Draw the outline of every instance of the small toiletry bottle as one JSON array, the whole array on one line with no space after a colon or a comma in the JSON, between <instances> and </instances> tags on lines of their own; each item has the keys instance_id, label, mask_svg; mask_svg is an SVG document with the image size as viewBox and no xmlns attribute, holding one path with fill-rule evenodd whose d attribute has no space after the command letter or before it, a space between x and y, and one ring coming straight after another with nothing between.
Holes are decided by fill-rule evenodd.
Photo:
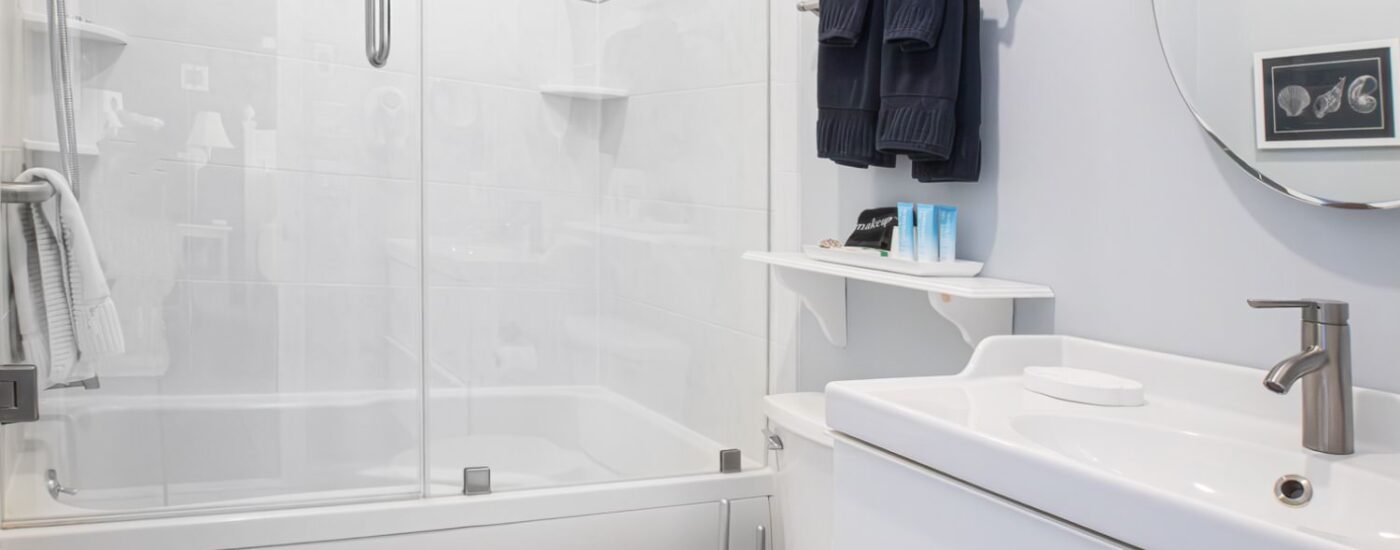
<instances>
[{"instance_id":1,"label":"small toiletry bottle","mask_svg":"<svg viewBox=\"0 0 1400 550\"><path fill-rule=\"evenodd\" d=\"M928 204L917 204L916 209L916 223L917 261L922 263L939 261L939 243L936 237L937 233L936 227L937 223L936 206Z\"/></svg>"},{"instance_id":2,"label":"small toiletry bottle","mask_svg":"<svg viewBox=\"0 0 1400 550\"><path fill-rule=\"evenodd\" d=\"M897 216L898 220L897 237L897 243L898 247L897 258L910 261L915 260L916 252L916 245L915 229L916 223L913 203L902 202L897 204Z\"/></svg>"},{"instance_id":3,"label":"small toiletry bottle","mask_svg":"<svg viewBox=\"0 0 1400 550\"><path fill-rule=\"evenodd\" d=\"M939 205L936 210L938 223L938 246L939 262L956 262L957 222L957 207Z\"/></svg>"}]
</instances>

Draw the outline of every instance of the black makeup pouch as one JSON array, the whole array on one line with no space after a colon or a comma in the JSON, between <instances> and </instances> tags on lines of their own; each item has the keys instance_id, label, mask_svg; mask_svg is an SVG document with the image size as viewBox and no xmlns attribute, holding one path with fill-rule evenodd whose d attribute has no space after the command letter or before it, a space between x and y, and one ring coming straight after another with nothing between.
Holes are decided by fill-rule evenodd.
<instances>
[{"instance_id":1,"label":"black makeup pouch","mask_svg":"<svg viewBox=\"0 0 1400 550\"><path fill-rule=\"evenodd\" d=\"M848 247L859 247L890 250L898 223L897 207L884 207L865 210L860 214L857 226L844 245Z\"/></svg>"}]
</instances>

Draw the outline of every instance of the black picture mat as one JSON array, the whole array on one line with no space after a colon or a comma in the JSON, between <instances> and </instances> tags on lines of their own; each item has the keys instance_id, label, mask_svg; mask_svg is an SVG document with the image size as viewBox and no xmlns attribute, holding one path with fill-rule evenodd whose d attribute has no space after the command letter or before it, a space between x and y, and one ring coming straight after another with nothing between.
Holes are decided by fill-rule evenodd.
<instances>
[{"instance_id":1,"label":"black picture mat","mask_svg":"<svg viewBox=\"0 0 1400 550\"><path fill-rule=\"evenodd\" d=\"M1393 103L1391 54L1390 47L1270 58L1262 60L1264 103L1265 142L1395 138L1396 134ZM1321 119L1313 115L1311 104L1300 117L1288 117L1278 102L1278 93L1289 85L1300 85L1307 89L1314 101L1333 87L1341 78L1347 78L1343 90L1343 107ZM1371 95L1381 102L1379 108L1368 114L1357 113L1346 105L1346 86L1364 74L1376 77L1379 87Z\"/></svg>"}]
</instances>

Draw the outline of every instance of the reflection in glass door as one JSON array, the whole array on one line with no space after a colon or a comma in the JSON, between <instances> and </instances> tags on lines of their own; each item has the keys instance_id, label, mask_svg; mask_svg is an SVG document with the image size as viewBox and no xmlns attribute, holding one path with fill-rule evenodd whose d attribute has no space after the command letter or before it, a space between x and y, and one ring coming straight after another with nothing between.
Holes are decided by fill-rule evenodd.
<instances>
[{"instance_id":1,"label":"reflection in glass door","mask_svg":"<svg viewBox=\"0 0 1400 550\"><path fill-rule=\"evenodd\" d=\"M41 390L41 420L4 429L4 522L9 526L94 518L415 496L421 494L420 303L418 240L420 231L418 2L394 0L388 61L376 68L368 59L366 5L358 0L68 0L71 24L77 167L82 181L77 197L120 324L121 353L83 354L78 361L97 374L101 384ZM22 167L60 168L44 0L0 2L0 52L21 52L6 59L2 176L8 182ZM33 340L10 340L14 359L36 362ZM64 383L48 367L40 364L42 386ZM10 315L8 332L30 331Z\"/></svg>"}]
</instances>

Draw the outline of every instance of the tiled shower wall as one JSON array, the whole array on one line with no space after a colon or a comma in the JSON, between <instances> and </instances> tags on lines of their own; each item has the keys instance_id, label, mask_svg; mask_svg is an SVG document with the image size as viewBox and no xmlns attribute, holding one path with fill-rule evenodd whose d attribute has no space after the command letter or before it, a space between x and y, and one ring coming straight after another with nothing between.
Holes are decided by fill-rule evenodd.
<instances>
[{"instance_id":1,"label":"tiled shower wall","mask_svg":"<svg viewBox=\"0 0 1400 550\"><path fill-rule=\"evenodd\" d=\"M16 4L11 3L0 4L0 179L8 180L18 175L19 165L21 159L20 142L21 136L16 122L20 119L20 109L23 104L17 69L22 58L20 23Z\"/></svg>"},{"instance_id":2,"label":"tiled shower wall","mask_svg":"<svg viewBox=\"0 0 1400 550\"><path fill-rule=\"evenodd\" d=\"M518 387L597 386L598 322L598 193L600 106L596 102L541 95L543 85L596 85L597 5L579 1L542 1L426 0L423 27L425 88L424 167L427 291L430 471L457 472L469 458L449 449L489 452L466 443L485 419L476 418L472 400L452 397L465 391L472 395ZM515 425L550 425L567 432L575 420L540 411ZM520 464L493 464L496 470L519 469Z\"/></svg>"},{"instance_id":3,"label":"tiled shower wall","mask_svg":"<svg viewBox=\"0 0 1400 550\"><path fill-rule=\"evenodd\" d=\"M574 385L601 385L713 440L760 457L758 401L765 391L766 287L762 268L739 261L742 251L767 248L767 6L744 0L723 0L722 6L674 0L614 0L600 4L576 0L531 0L516 2L428 0L426 4L426 162L431 378L435 388ZM626 91L626 98L601 101L540 94L548 86L592 86ZM445 437L471 411L436 409L432 422L435 437Z\"/></svg>"},{"instance_id":4,"label":"tiled shower wall","mask_svg":"<svg viewBox=\"0 0 1400 550\"><path fill-rule=\"evenodd\" d=\"M767 5L749 0L615 0L600 5L601 83L630 91L627 102L605 102L602 109L600 244L600 376L603 384L725 445L741 448L748 457L762 457L760 401L766 390L767 292L764 267L739 259L744 251L768 248L768 112Z\"/></svg>"},{"instance_id":5,"label":"tiled shower wall","mask_svg":"<svg viewBox=\"0 0 1400 550\"><path fill-rule=\"evenodd\" d=\"M17 68L22 61L20 22L16 5L12 3L0 3L0 181L11 181L20 174L22 165L21 134L16 121L20 119L21 109L24 103ZM8 258L0 255L3 260L0 264L0 280L9 281ZM0 342L0 354L8 361L13 360L10 342ZM0 289L7 293L9 289L8 284L3 284ZM0 222L6 221L4 215L0 213ZM8 326L8 319L0 326ZM2 315L8 316L8 311Z\"/></svg>"},{"instance_id":6,"label":"tiled shower wall","mask_svg":"<svg viewBox=\"0 0 1400 550\"><path fill-rule=\"evenodd\" d=\"M799 155L799 114L802 104L801 87L803 27L816 27L816 16L796 11L795 0L770 0L771 115L770 120L771 190L770 249L776 252L801 252L802 200ZM801 305L795 295L773 280L770 284L770 393L786 393L796 391L798 374L798 324Z\"/></svg>"},{"instance_id":7,"label":"tiled shower wall","mask_svg":"<svg viewBox=\"0 0 1400 550\"><path fill-rule=\"evenodd\" d=\"M588 2L538 1L507 2L428 0L425 4L425 184L428 266L429 376L436 388L575 385L597 384L598 195L600 108L597 102L540 95L545 85L591 85L597 80L596 45L597 5ZM467 416L465 411L438 411L433 423L452 423Z\"/></svg>"}]
</instances>

